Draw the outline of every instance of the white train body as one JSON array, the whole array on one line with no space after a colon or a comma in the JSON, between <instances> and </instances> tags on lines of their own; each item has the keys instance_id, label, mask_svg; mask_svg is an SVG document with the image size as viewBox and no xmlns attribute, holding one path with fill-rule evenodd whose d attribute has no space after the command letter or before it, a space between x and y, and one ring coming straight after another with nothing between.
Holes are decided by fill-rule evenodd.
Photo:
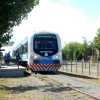
<instances>
[{"instance_id":1,"label":"white train body","mask_svg":"<svg viewBox=\"0 0 100 100\"><path fill-rule=\"evenodd\" d=\"M23 64L21 65L25 65L22 63L27 63L27 66L33 71L58 71L59 67L60 68L62 60L62 56L61 41L59 35L54 33L46 32L38 32L40 33L36 33L31 36L27 39L21 43L20 42L20 46L16 46L18 47L13 51L16 52L17 50L17 53L18 51L21 57L21 61L19 61ZM23 48L24 46L26 49L25 51Z\"/></svg>"}]
</instances>

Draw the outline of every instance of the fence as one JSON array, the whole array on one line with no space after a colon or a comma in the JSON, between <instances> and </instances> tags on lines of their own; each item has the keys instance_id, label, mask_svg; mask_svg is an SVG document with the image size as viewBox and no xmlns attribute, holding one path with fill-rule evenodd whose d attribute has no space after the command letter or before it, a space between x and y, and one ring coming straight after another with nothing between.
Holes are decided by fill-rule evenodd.
<instances>
[{"instance_id":1,"label":"fence","mask_svg":"<svg viewBox=\"0 0 100 100\"><path fill-rule=\"evenodd\" d=\"M81 61L63 61L62 67L61 67L60 71L62 71L75 74L84 75L94 77L100 77L100 61L94 61L96 62L91 61L91 60L86 62L83 60Z\"/></svg>"}]
</instances>

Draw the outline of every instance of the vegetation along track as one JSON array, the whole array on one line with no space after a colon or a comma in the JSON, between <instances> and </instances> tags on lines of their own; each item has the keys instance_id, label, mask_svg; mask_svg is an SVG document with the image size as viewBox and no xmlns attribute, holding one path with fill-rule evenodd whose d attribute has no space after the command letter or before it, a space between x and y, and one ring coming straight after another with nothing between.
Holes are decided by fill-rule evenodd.
<instances>
[{"instance_id":1,"label":"vegetation along track","mask_svg":"<svg viewBox=\"0 0 100 100\"><path fill-rule=\"evenodd\" d=\"M35 77L44 82L48 84L55 89L58 89L58 87L60 91L62 89L60 88L67 90L65 89L70 90L76 91L81 94L84 94L85 98L87 96L92 99L89 100L100 100L100 97L97 95L93 94L93 92L94 94L93 89L90 94L89 90L90 91L89 89L91 88L92 89L92 86L88 86L87 83L83 83L83 81L75 79L74 77L74 79L71 77L65 75L59 74L55 75L57 74L53 75L44 75L39 74L35 75L32 75ZM94 91L96 91L95 88Z\"/></svg>"}]
</instances>

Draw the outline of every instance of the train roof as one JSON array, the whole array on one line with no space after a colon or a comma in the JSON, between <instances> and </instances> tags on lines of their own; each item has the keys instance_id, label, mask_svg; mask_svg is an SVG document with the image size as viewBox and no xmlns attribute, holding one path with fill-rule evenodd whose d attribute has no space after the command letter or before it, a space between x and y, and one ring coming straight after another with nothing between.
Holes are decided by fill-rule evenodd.
<instances>
[{"instance_id":1,"label":"train roof","mask_svg":"<svg viewBox=\"0 0 100 100\"><path fill-rule=\"evenodd\" d=\"M52 34L59 35L55 32L43 31L39 31L41 32L34 32L34 34L32 34L28 37L33 37L34 35L43 34Z\"/></svg>"},{"instance_id":2,"label":"train roof","mask_svg":"<svg viewBox=\"0 0 100 100\"><path fill-rule=\"evenodd\" d=\"M34 33L36 34L58 34L54 32L43 31L39 32Z\"/></svg>"}]
</instances>

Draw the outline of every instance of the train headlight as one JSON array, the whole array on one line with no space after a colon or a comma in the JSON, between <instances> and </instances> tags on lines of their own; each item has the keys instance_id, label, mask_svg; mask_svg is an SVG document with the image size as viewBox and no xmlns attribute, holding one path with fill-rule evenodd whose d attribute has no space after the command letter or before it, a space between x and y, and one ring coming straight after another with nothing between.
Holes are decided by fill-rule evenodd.
<instances>
[{"instance_id":1,"label":"train headlight","mask_svg":"<svg viewBox=\"0 0 100 100\"><path fill-rule=\"evenodd\" d=\"M53 59L59 59L59 57L60 56L57 55L53 56Z\"/></svg>"},{"instance_id":2,"label":"train headlight","mask_svg":"<svg viewBox=\"0 0 100 100\"><path fill-rule=\"evenodd\" d=\"M34 59L37 59L39 57L36 55L34 55Z\"/></svg>"}]
</instances>

